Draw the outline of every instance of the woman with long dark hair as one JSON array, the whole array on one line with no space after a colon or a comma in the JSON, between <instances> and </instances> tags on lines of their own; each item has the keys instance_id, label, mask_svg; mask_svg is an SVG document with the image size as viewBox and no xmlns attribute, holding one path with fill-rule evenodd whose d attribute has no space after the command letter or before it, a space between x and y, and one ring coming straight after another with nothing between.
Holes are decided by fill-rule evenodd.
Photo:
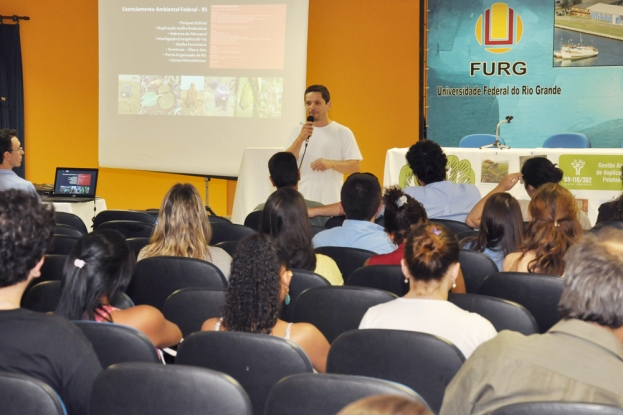
<instances>
[{"instance_id":1,"label":"woman with long dark hair","mask_svg":"<svg viewBox=\"0 0 623 415\"><path fill-rule=\"evenodd\" d=\"M467 238L461 241L461 247L484 253L494 261L500 271L505 257L509 254L518 251L523 239L523 224L521 210L518 202L513 196L507 193L498 193L490 196L485 203L479 229L478 235L473 237Z\"/></svg>"},{"instance_id":2,"label":"woman with long dark hair","mask_svg":"<svg viewBox=\"0 0 623 415\"><path fill-rule=\"evenodd\" d=\"M264 207L259 232L268 234L276 238L288 255L290 268L310 270L324 277L333 285L343 285L343 279L340 271L333 259L325 255L315 254L312 243L312 234L306 206L303 198L298 191L288 186L277 190L269 197Z\"/></svg>"},{"instance_id":3,"label":"woman with long dark hair","mask_svg":"<svg viewBox=\"0 0 623 415\"><path fill-rule=\"evenodd\" d=\"M410 287L409 292L401 298L369 308L360 324L359 329L373 328L416 331L432 334L447 339L459 348L466 358L482 343L498 334L492 324L481 316L461 309L448 301L448 293L455 284L459 274L459 248L456 236L444 226L432 223L417 226L411 229L406 241L402 263L402 271Z\"/></svg>"},{"instance_id":4,"label":"woman with long dark hair","mask_svg":"<svg viewBox=\"0 0 623 415\"><path fill-rule=\"evenodd\" d=\"M269 235L260 233L251 235L240 241L233 259L230 278L227 289L223 317L208 319L202 326L202 331L238 331L268 334L288 339L299 345L309 357L315 369L320 372L325 371L329 345L328 341L316 327L307 323L288 323L279 319L281 304L289 301L289 285L293 274L288 268L288 257L278 241Z\"/></svg>"},{"instance_id":5,"label":"woman with long dark hair","mask_svg":"<svg viewBox=\"0 0 623 415\"><path fill-rule=\"evenodd\" d=\"M108 230L97 230L82 237L69 255L65 264L63 279L61 283L62 294L55 313L70 320L88 320L121 324L132 327L142 332L158 347L166 347L178 344L182 336L180 329L173 323L165 319L161 312L156 308L146 305L135 306L124 310L113 307L111 301L124 292L131 279L135 263L134 255L119 232Z\"/></svg>"},{"instance_id":6,"label":"woman with long dark hair","mask_svg":"<svg viewBox=\"0 0 623 415\"><path fill-rule=\"evenodd\" d=\"M573 243L581 237L582 230L577 213L578 209L573 196L568 190L557 184L548 183L541 186L534 194L529 207L529 211L531 219L526 228L523 242L518 252L509 254L503 261L503 271L526 272L562 276L565 267L564 256Z\"/></svg>"}]
</instances>

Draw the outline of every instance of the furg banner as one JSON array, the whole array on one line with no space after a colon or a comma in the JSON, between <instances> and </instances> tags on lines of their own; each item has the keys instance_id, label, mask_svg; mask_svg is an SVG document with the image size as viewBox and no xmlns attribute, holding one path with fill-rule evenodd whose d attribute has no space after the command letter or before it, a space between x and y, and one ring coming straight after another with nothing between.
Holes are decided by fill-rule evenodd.
<instances>
[{"instance_id":1,"label":"furg banner","mask_svg":"<svg viewBox=\"0 0 623 415\"><path fill-rule=\"evenodd\" d=\"M594 147L621 147L623 135L623 7L610 0L508 0L504 2L452 0L428 0L428 35L428 138L444 146L456 146L464 135L479 133L494 134L498 122L508 116L514 116L511 124L501 124L500 135L508 146L518 148L540 147L548 136L564 132L579 132L588 136Z\"/></svg>"}]
</instances>

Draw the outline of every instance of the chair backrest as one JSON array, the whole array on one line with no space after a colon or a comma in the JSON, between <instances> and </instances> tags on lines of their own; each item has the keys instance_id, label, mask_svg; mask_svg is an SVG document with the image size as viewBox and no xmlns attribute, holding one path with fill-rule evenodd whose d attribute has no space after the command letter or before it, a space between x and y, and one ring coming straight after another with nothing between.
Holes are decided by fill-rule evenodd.
<instances>
[{"instance_id":1,"label":"chair backrest","mask_svg":"<svg viewBox=\"0 0 623 415\"><path fill-rule=\"evenodd\" d=\"M4 415L67 415L65 407L61 399L51 387L42 381L26 375L17 373L0 372L0 402L2 406L0 412Z\"/></svg>"},{"instance_id":2,"label":"chair backrest","mask_svg":"<svg viewBox=\"0 0 623 415\"><path fill-rule=\"evenodd\" d=\"M73 321L82 331L93 346L95 352L103 368L107 367L114 364L128 362L138 362L157 363L160 361L155 347L151 341L141 332L133 328L127 326L111 323L88 321Z\"/></svg>"},{"instance_id":3,"label":"chair backrest","mask_svg":"<svg viewBox=\"0 0 623 415\"><path fill-rule=\"evenodd\" d=\"M220 248L226 251L229 255L233 257L238 245L238 241L224 241L217 243L215 246Z\"/></svg>"},{"instance_id":4,"label":"chair backrest","mask_svg":"<svg viewBox=\"0 0 623 415\"><path fill-rule=\"evenodd\" d=\"M349 276L357 269L363 266L363 265L367 259L376 254L373 252L368 250L356 248L342 247L327 246L323 247L319 247L315 249L315 253L326 255L332 258L336 263L342 274L344 281L347 281Z\"/></svg>"},{"instance_id":5,"label":"chair backrest","mask_svg":"<svg viewBox=\"0 0 623 415\"><path fill-rule=\"evenodd\" d=\"M88 232L87 227L80 217L72 213L65 212L55 211L55 220L56 224L61 224L70 226L80 231L85 236Z\"/></svg>"},{"instance_id":6,"label":"chair backrest","mask_svg":"<svg viewBox=\"0 0 623 415\"><path fill-rule=\"evenodd\" d=\"M327 372L375 377L401 383L411 388L423 397L434 413L439 413L445 389L460 368L465 359L462 353L451 343L439 337L425 333L397 330L365 329L347 332L338 337L331 346L327 363Z\"/></svg>"},{"instance_id":7,"label":"chair backrest","mask_svg":"<svg viewBox=\"0 0 623 415\"><path fill-rule=\"evenodd\" d=\"M302 269L291 269L292 273L293 273L289 288L290 301L289 305L283 304L281 311L281 319L290 322L294 321L294 310L297 299L301 293L310 288L317 287L326 287L331 286L330 282L323 277L311 271Z\"/></svg>"},{"instance_id":8,"label":"chair backrest","mask_svg":"<svg viewBox=\"0 0 623 415\"><path fill-rule=\"evenodd\" d=\"M527 309L517 303L499 298L476 294L458 294L450 293L447 300L464 310L478 314L490 321L498 332L504 330L511 330L519 332L525 335L535 334L539 332L539 328L535 319Z\"/></svg>"},{"instance_id":9,"label":"chair backrest","mask_svg":"<svg viewBox=\"0 0 623 415\"><path fill-rule=\"evenodd\" d=\"M516 302L526 308L534 317L539 327L539 332L544 333L560 319L557 308L562 292L563 279L555 276L516 272L500 272L489 275L483 282L478 293Z\"/></svg>"},{"instance_id":10,"label":"chair backrest","mask_svg":"<svg viewBox=\"0 0 623 415\"><path fill-rule=\"evenodd\" d=\"M248 396L237 382L227 375L203 368L175 365L157 365L146 363L123 363L105 370L95 379L90 405L89 415L134 415L138 414L163 415L177 414L192 415L251 415L252 411Z\"/></svg>"},{"instance_id":11,"label":"chair backrest","mask_svg":"<svg viewBox=\"0 0 623 415\"><path fill-rule=\"evenodd\" d=\"M542 146L544 148L591 148L591 143L587 136L583 134L579 133L562 133L560 134L556 134L549 137L545 140Z\"/></svg>"},{"instance_id":12,"label":"chair backrest","mask_svg":"<svg viewBox=\"0 0 623 415\"><path fill-rule=\"evenodd\" d=\"M623 415L623 408L614 406L580 402L567 402L545 401L543 402L522 402L509 405L499 408L491 413L491 415L531 415L535 414L548 415L567 415L571 414L576 415Z\"/></svg>"},{"instance_id":13,"label":"chair backrest","mask_svg":"<svg viewBox=\"0 0 623 415\"><path fill-rule=\"evenodd\" d=\"M326 228L322 226L314 225L310 225L311 229L312 237L321 232L325 230L326 230Z\"/></svg>"},{"instance_id":14,"label":"chair backrest","mask_svg":"<svg viewBox=\"0 0 623 415\"><path fill-rule=\"evenodd\" d=\"M259 231L259 226L260 228L262 217L263 211L261 210L259 211L254 211L248 214L245 219L244 222L244 226L248 227L256 231Z\"/></svg>"},{"instance_id":15,"label":"chair backrest","mask_svg":"<svg viewBox=\"0 0 623 415\"><path fill-rule=\"evenodd\" d=\"M312 364L303 350L293 343L282 338L262 334L239 332L201 332L192 334L179 345L176 363L203 367L219 371L228 374L238 381L249 395L255 415L262 414L271 388L281 379L289 375L300 373L313 373Z\"/></svg>"},{"instance_id":16,"label":"chair backrest","mask_svg":"<svg viewBox=\"0 0 623 415\"><path fill-rule=\"evenodd\" d=\"M496 136L493 134L472 134L463 137L459 142L458 147L467 148L477 148L488 145L493 144L495 141ZM505 143L502 137L499 137L499 142L504 145Z\"/></svg>"},{"instance_id":17,"label":"chair backrest","mask_svg":"<svg viewBox=\"0 0 623 415\"><path fill-rule=\"evenodd\" d=\"M329 229L335 227L342 226L343 222L347 218L343 215L339 216L334 216L328 219L326 223L325 224L325 228Z\"/></svg>"},{"instance_id":18,"label":"chair backrest","mask_svg":"<svg viewBox=\"0 0 623 415\"><path fill-rule=\"evenodd\" d=\"M130 238L126 239L127 244L134 254L136 258L142 249L150 243L150 238L148 237L132 237L134 238Z\"/></svg>"},{"instance_id":19,"label":"chair backrest","mask_svg":"<svg viewBox=\"0 0 623 415\"><path fill-rule=\"evenodd\" d=\"M252 229L248 227L231 223L211 223L212 233L212 238L210 242L211 245L215 245L221 242L226 241L241 241L244 237L257 232Z\"/></svg>"},{"instance_id":20,"label":"chair backrest","mask_svg":"<svg viewBox=\"0 0 623 415\"><path fill-rule=\"evenodd\" d=\"M79 238L71 236L66 235L62 235L54 234L52 241L52 246L47 250L46 254L65 255L70 254L73 249Z\"/></svg>"},{"instance_id":21,"label":"chair backrest","mask_svg":"<svg viewBox=\"0 0 623 415\"><path fill-rule=\"evenodd\" d=\"M114 220L112 221L107 221L101 224L96 228L99 230L107 229L111 230L115 230L121 233L126 239L133 238L150 238L155 227L154 223L147 223L138 221L126 220Z\"/></svg>"},{"instance_id":22,"label":"chair backrest","mask_svg":"<svg viewBox=\"0 0 623 415\"><path fill-rule=\"evenodd\" d=\"M184 338L195 332L200 331L203 323L208 319L215 317L221 317L222 313L222 309L225 303L225 291L202 288L186 288L173 292L167 299L164 305L163 312L166 319L176 324L180 329Z\"/></svg>"},{"instance_id":23,"label":"chair backrest","mask_svg":"<svg viewBox=\"0 0 623 415\"><path fill-rule=\"evenodd\" d=\"M296 302L294 312L294 322L305 322L310 323L319 329L331 344L340 334L358 328L362 318L369 308L396 299L396 295L386 291L360 287L337 286L314 287L305 291L299 296Z\"/></svg>"},{"instance_id":24,"label":"chair backrest","mask_svg":"<svg viewBox=\"0 0 623 415\"><path fill-rule=\"evenodd\" d=\"M469 230L471 231L466 231L458 233L456 235L459 242L467 238L474 237L478 236L479 232L478 230Z\"/></svg>"},{"instance_id":25,"label":"chair backrest","mask_svg":"<svg viewBox=\"0 0 623 415\"><path fill-rule=\"evenodd\" d=\"M181 257L162 256L143 259L137 263L132 279L127 290L128 294L136 304L148 304L162 310L167 297L176 291L183 288L198 287L218 289L223 290L226 286L227 282L221 271L213 264L203 260Z\"/></svg>"},{"instance_id":26,"label":"chair backrest","mask_svg":"<svg viewBox=\"0 0 623 415\"><path fill-rule=\"evenodd\" d=\"M500 271L499 270L496 264L490 257L483 253L467 249L461 249L459 253L459 261L466 287L466 292L475 294L479 292L480 287L485 278L489 275Z\"/></svg>"},{"instance_id":27,"label":"chair backrest","mask_svg":"<svg viewBox=\"0 0 623 415\"><path fill-rule=\"evenodd\" d=\"M54 234L70 236L77 238L81 238L84 234L79 230L71 226L67 225L60 224L56 224L54 230Z\"/></svg>"},{"instance_id":28,"label":"chair backrest","mask_svg":"<svg viewBox=\"0 0 623 415\"><path fill-rule=\"evenodd\" d=\"M216 223L221 223L232 224L232 222L228 219L224 217L212 215L210 213L208 216L208 219L211 225L215 224Z\"/></svg>"},{"instance_id":29,"label":"chair backrest","mask_svg":"<svg viewBox=\"0 0 623 415\"><path fill-rule=\"evenodd\" d=\"M290 415L295 414L318 415L335 414L348 405L358 400L369 396L385 394L396 395L420 401L426 405L423 399L416 393L403 385L381 379L359 376L331 374L299 374L289 376L279 381L271 390L265 410L263 415Z\"/></svg>"},{"instance_id":30,"label":"chair backrest","mask_svg":"<svg viewBox=\"0 0 623 415\"><path fill-rule=\"evenodd\" d=\"M44 262L41 268L41 276L34 281L35 284L45 281L58 281L62 280L63 275L64 265L66 261L68 255L52 254L46 254L44 258Z\"/></svg>"},{"instance_id":31,"label":"chair backrest","mask_svg":"<svg viewBox=\"0 0 623 415\"><path fill-rule=\"evenodd\" d=\"M464 232L471 231L475 230L465 223L457 221L445 219L437 219L431 218L433 219L429 219L430 222L439 224L444 226L448 228L452 232L456 235Z\"/></svg>"},{"instance_id":32,"label":"chair backrest","mask_svg":"<svg viewBox=\"0 0 623 415\"><path fill-rule=\"evenodd\" d=\"M346 285L379 289L390 292L400 297L404 296L409 290L409 282L405 283L405 277L401 269L400 265L373 265L360 268L353 272L346 282Z\"/></svg>"},{"instance_id":33,"label":"chair backrest","mask_svg":"<svg viewBox=\"0 0 623 415\"><path fill-rule=\"evenodd\" d=\"M106 210L98 213L95 217L94 221L93 228L96 229L102 224L106 222L123 220L124 221L132 221L155 225L156 221L154 216L145 212L128 210Z\"/></svg>"},{"instance_id":34,"label":"chair backrest","mask_svg":"<svg viewBox=\"0 0 623 415\"><path fill-rule=\"evenodd\" d=\"M21 305L23 308L38 312L54 312L60 300L61 294L61 281L43 281L27 289L22 298ZM125 309L135 305L125 293L121 293L117 298L111 301L112 305L117 308Z\"/></svg>"}]
</instances>

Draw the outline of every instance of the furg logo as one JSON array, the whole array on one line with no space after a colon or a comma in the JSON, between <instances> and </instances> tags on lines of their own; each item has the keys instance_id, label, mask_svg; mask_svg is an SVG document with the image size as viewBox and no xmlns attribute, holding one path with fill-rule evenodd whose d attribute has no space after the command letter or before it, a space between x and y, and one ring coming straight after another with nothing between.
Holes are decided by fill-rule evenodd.
<instances>
[{"instance_id":1,"label":"furg logo","mask_svg":"<svg viewBox=\"0 0 623 415\"><path fill-rule=\"evenodd\" d=\"M505 3L498 2L491 5L491 7L478 17L475 27L475 37L479 44L489 52L497 54L502 54L512 50L513 46L520 42L523 32L523 23L519 14L517 13ZM474 76L478 72L482 72L483 75L488 76L517 75L519 76L527 74L527 66L525 62L519 61L514 63L506 62L470 62L470 76Z\"/></svg>"}]
</instances>

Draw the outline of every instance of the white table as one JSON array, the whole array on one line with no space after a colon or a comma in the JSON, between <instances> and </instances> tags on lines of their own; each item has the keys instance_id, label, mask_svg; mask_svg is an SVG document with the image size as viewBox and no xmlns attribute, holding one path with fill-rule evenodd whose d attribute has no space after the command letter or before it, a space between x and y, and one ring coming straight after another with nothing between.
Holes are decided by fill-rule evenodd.
<instances>
[{"instance_id":1,"label":"white table","mask_svg":"<svg viewBox=\"0 0 623 415\"><path fill-rule=\"evenodd\" d=\"M97 197L94 204L94 201L82 202L54 202L52 203L56 211L71 213L80 217L85 224L88 231L92 232L93 219L96 214L107 209L105 199Z\"/></svg>"},{"instance_id":2,"label":"white table","mask_svg":"<svg viewBox=\"0 0 623 415\"><path fill-rule=\"evenodd\" d=\"M238 224L243 224L246 217L258 204L266 202L267 197L275 190L269 178L268 161L275 153L285 150L282 147L276 148L246 148L243 155L240 167L234 200L231 221Z\"/></svg>"},{"instance_id":3,"label":"white table","mask_svg":"<svg viewBox=\"0 0 623 415\"><path fill-rule=\"evenodd\" d=\"M542 148L524 149L481 149L448 147L443 149L448 157L448 180L475 183L483 196L495 187L498 182L491 182L499 179L508 172L518 172L525 158L537 156L546 156L551 161L558 164L565 174L562 183L577 199L579 207L587 213L592 223L596 221L600 204L614 199L620 195L623 189L620 177L623 160L623 149L608 148L600 149L546 149ZM384 186L399 185L405 187L414 185L412 172L406 163L405 156L409 148L394 148L387 151L384 174ZM518 184L509 192L518 199L530 199L522 185Z\"/></svg>"}]
</instances>

